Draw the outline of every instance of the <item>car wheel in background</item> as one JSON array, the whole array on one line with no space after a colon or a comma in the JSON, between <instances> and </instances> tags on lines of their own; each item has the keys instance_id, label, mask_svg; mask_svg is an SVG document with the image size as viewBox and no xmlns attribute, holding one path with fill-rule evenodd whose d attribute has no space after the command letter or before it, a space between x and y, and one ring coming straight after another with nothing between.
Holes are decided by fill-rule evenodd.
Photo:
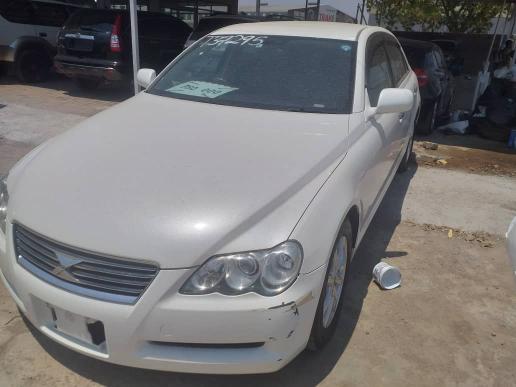
<instances>
[{"instance_id":1,"label":"car wheel in background","mask_svg":"<svg viewBox=\"0 0 516 387\"><path fill-rule=\"evenodd\" d=\"M3 76L7 75L8 71L8 67L7 64L3 63L0 63L0 77Z\"/></svg>"},{"instance_id":2,"label":"car wheel in background","mask_svg":"<svg viewBox=\"0 0 516 387\"><path fill-rule=\"evenodd\" d=\"M18 78L21 82L28 83L34 83L41 82L48 79L52 64L52 60L44 49L26 49L18 54L15 63L15 71Z\"/></svg>"},{"instance_id":3,"label":"car wheel in background","mask_svg":"<svg viewBox=\"0 0 516 387\"><path fill-rule=\"evenodd\" d=\"M417 128L417 132L421 134L431 134L435 129L437 121L438 113L438 100L436 100L425 102L421 113L421 117L418 122Z\"/></svg>"},{"instance_id":4,"label":"car wheel in background","mask_svg":"<svg viewBox=\"0 0 516 387\"><path fill-rule=\"evenodd\" d=\"M353 247L353 233L350 221L346 219L334 244L332 254L329 260L326 275L320 297L314 321L308 346L309 349L314 350L321 349L330 340L334 333L338 322L343 300L342 294L348 277L348 267L351 259Z\"/></svg>"},{"instance_id":5,"label":"car wheel in background","mask_svg":"<svg viewBox=\"0 0 516 387\"><path fill-rule=\"evenodd\" d=\"M75 82L79 88L83 90L90 91L97 89L100 85L102 81L102 79L98 78L97 79L91 78L74 78Z\"/></svg>"}]
</instances>

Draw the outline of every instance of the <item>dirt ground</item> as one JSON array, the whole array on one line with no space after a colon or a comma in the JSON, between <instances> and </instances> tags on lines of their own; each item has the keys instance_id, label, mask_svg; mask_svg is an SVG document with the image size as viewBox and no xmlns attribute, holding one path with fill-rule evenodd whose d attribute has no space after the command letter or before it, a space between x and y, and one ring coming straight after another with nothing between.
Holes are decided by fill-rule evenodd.
<instances>
[{"instance_id":1,"label":"dirt ground","mask_svg":"<svg viewBox=\"0 0 516 387\"><path fill-rule=\"evenodd\" d=\"M418 164L425 166L435 167L452 170L459 170L471 173L486 175L494 175L516 177L516 150L510 149L503 143L484 139L475 135L446 135L438 133L434 133L430 137L421 138L414 143L414 152L416 153Z\"/></svg>"},{"instance_id":2,"label":"dirt ground","mask_svg":"<svg viewBox=\"0 0 516 387\"><path fill-rule=\"evenodd\" d=\"M364 386L516 386L516 286L505 251L503 232L510 218L516 215L516 153L508 151L504 144L492 143L473 136L446 136L435 134L429 138L418 139L415 146L417 163L412 163L407 173L396 176L357 253L350 269L351 279L346 288L344 306L335 339L320 353L304 352L280 372L268 375L234 376L194 375L148 371L112 365L88 358L64 348L42 335L22 319L5 289L0 284L0 386L212 386ZM8 80L0 84L0 103L12 108L22 106L30 110L36 118L43 110L70 115L88 116L113 104L123 96L107 89L100 99L82 94L64 80L50 81L49 88L17 85ZM0 173L5 172L35 144L30 141L14 141L6 139L14 129L23 132L25 123L13 122L12 117L0 109L0 131L7 134L0 142ZM402 287L389 291L381 291L371 280L372 267L382 260L398 266L402 273ZM424 142L439 144L436 150L425 148Z\"/></svg>"}]
</instances>

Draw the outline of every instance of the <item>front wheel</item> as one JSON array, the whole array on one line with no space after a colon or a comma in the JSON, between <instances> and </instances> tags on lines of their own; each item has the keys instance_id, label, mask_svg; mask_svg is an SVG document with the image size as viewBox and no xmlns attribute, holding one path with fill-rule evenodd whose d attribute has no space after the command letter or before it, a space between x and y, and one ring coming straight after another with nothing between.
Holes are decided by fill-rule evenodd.
<instances>
[{"instance_id":1,"label":"front wheel","mask_svg":"<svg viewBox=\"0 0 516 387\"><path fill-rule=\"evenodd\" d=\"M348 268L352 254L352 236L353 234L351 224L347 219L343 225L335 242L328 266L312 329L308 348L314 350L318 350L325 346L334 334L339 318L340 313L342 306L342 293L347 281L348 273Z\"/></svg>"}]
</instances>

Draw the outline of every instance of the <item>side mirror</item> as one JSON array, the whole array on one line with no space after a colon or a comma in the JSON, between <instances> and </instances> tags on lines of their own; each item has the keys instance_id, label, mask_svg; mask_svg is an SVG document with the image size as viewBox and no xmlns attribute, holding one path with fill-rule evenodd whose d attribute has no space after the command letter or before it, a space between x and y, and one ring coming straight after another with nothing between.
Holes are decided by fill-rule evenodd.
<instances>
[{"instance_id":1,"label":"side mirror","mask_svg":"<svg viewBox=\"0 0 516 387\"><path fill-rule=\"evenodd\" d=\"M368 113L369 118L376 114L395 113L400 113L405 112L409 110L413 107L414 99L413 93L411 91L404 89L392 88L388 88L382 90L379 97L378 102L376 107L371 107Z\"/></svg>"},{"instance_id":2,"label":"side mirror","mask_svg":"<svg viewBox=\"0 0 516 387\"><path fill-rule=\"evenodd\" d=\"M155 70L151 69L143 68L144 69L140 69L137 73L137 82L141 87L146 88L149 86L156 77L156 73Z\"/></svg>"}]
</instances>

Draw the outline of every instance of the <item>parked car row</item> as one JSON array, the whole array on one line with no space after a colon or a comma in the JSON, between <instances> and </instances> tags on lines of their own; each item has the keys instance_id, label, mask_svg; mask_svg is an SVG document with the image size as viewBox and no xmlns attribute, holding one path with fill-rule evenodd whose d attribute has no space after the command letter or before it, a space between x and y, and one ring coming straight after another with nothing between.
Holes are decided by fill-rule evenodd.
<instances>
[{"instance_id":1,"label":"parked car row","mask_svg":"<svg viewBox=\"0 0 516 387\"><path fill-rule=\"evenodd\" d=\"M104 81L120 81L132 79L132 57L129 15L128 11L85 8L63 2L48 0L3 0L0 5L0 63L7 64L22 82L33 83L46 79L53 64L59 72L75 80L81 88L92 89ZM244 16L220 14L201 19L195 30L178 18L162 13L138 12L138 19L140 62L143 67L151 67L160 71L185 48L198 39L215 30L228 25L262 21L257 18Z\"/></svg>"}]
</instances>

